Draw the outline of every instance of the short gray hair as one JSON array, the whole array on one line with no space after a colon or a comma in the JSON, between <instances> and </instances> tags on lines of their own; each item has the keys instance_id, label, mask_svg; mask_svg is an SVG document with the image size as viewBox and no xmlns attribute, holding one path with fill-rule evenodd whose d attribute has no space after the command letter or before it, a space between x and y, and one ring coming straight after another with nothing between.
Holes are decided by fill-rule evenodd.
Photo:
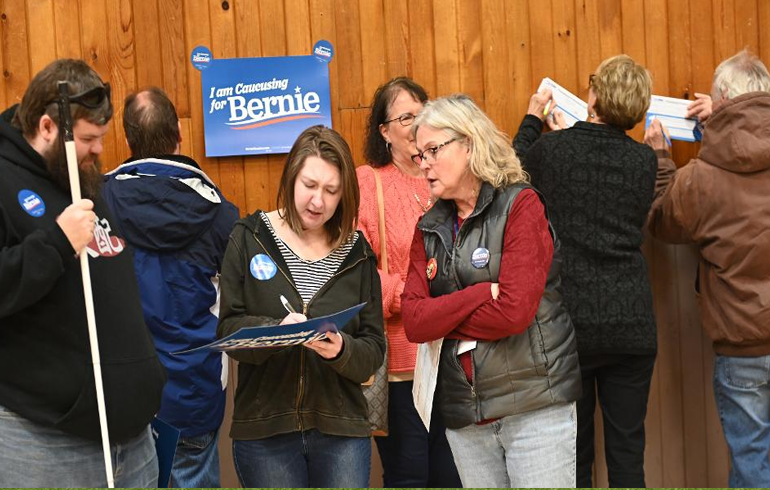
<instances>
[{"instance_id":1,"label":"short gray hair","mask_svg":"<svg viewBox=\"0 0 770 490\"><path fill-rule=\"evenodd\" d=\"M745 49L735 55L723 61L715 70L712 88L712 98L716 101L723 97L727 99L731 99L743 94L753 92L770 92L770 74L761 60Z\"/></svg>"},{"instance_id":2,"label":"short gray hair","mask_svg":"<svg viewBox=\"0 0 770 490\"><path fill-rule=\"evenodd\" d=\"M436 130L442 130L454 138L463 138L471 151L469 166L471 173L480 180L489 183L495 188L503 188L518 182L528 182L529 178L510 143L510 139L496 127L492 120L481 110L469 96L462 94L455 94L427 102L412 124L412 133L415 137L420 127L426 126Z\"/></svg>"}]
</instances>

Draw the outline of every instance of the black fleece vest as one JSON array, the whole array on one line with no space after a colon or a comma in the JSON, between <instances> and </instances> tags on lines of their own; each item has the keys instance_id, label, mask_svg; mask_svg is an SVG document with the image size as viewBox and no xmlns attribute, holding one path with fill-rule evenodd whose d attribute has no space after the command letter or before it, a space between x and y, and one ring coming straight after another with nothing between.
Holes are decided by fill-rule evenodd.
<instances>
[{"instance_id":1,"label":"black fleece vest","mask_svg":"<svg viewBox=\"0 0 770 490\"><path fill-rule=\"evenodd\" d=\"M581 381L573 326L559 293L561 260L559 252L560 244L549 222L549 228L554 241L554 256L542 298L534 320L525 332L492 342L479 342L471 353L473 361L474 385L469 384L457 358L458 340L445 340L442 349L436 398L447 427L457 429L487 419L492 419L539 409L553 404L570 402L578 399L581 392ZM431 295L435 297L451 293L480 282L497 282L508 215L515 199L522 190L531 187L522 183L502 189L496 189L484 182L473 212L464 222L453 245L452 238L456 207L449 201L439 201L417 224L424 237L426 257L436 259L438 271L430 284ZM489 261L485 266L479 256L484 254L483 248L489 252Z\"/></svg>"}]
</instances>

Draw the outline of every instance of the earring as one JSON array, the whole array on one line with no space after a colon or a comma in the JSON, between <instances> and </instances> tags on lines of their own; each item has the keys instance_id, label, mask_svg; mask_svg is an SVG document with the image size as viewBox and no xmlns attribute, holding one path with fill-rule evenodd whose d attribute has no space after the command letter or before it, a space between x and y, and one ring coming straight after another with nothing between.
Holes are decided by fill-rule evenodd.
<instances>
[{"instance_id":1,"label":"earring","mask_svg":"<svg viewBox=\"0 0 770 490\"><path fill-rule=\"evenodd\" d=\"M388 141L386 141L385 144L387 153L391 154L391 148L392 146L390 142Z\"/></svg>"},{"instance_id":2,"label":"earring","mask_svg":"<svg viewBox=\"0 0 770 490\"><path fill-rule=\"evenodd\" d=\"M589 116L590 119L594 119L596 116L596 114L594 113L590 113Z\"/></svg>"}]
</instances>

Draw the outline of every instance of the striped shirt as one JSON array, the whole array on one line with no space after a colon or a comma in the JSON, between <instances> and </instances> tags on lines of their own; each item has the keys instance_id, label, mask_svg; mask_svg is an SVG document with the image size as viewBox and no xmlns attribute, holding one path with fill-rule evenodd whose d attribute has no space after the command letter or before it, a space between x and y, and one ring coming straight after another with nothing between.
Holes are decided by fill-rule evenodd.
<instances>
[{"instance_id":1,"label":"striped shirt","mask_svg":"<svg viewBox=\"0 0 770 490\"><path fill-rule=\"evenodd\" d=\"M324 257L315 261L305 259L296 254L276 233L266 213L262 212L261 216L273 237L289 269L291 276L304 304L307 305L313 297L339 269L342 263L352 249L357 240L357 233L353 233L347 241Z\"/></svg>"}]
</instances>

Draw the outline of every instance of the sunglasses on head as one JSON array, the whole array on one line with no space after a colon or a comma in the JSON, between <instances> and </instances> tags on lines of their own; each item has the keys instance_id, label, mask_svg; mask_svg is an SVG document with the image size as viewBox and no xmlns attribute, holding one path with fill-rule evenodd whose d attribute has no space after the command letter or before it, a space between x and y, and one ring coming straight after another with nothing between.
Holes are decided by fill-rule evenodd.
<instances>
[{"instance_id":1,"label":"sunglasses on head","mask_svg":"<svg viewBox=\"0 0 770 490\"><path fill-rule=\"evenodd\" d=\"M90 109L97 109L104 103L105 99L109 100L111 94L110 83L103 83L105 85L97 86L77 94L69 96L69 100L70 104L78 104ZM48 104L57 102L57 98L48 103Z\"/></svg>"}]
</instances>

